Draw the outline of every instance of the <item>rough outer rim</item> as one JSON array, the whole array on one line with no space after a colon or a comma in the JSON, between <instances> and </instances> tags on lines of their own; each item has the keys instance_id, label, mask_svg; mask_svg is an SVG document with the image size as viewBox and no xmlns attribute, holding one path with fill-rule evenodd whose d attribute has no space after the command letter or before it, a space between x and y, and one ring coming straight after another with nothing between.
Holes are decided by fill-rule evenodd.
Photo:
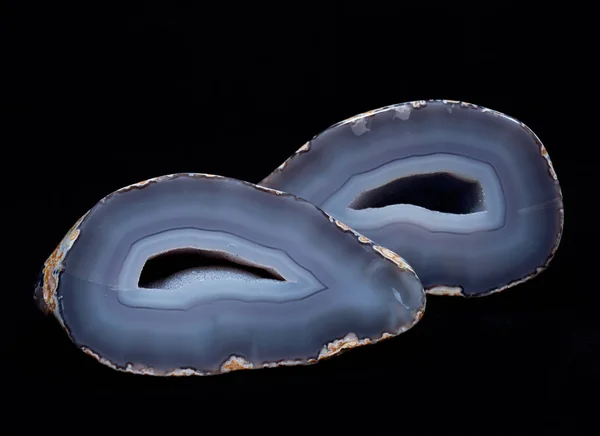
<instances>
[{"instance_id":1,"label":"rough outer rim","mask_svg":"<svg viewBox=\"0 0 600 436\"><path fill-rule=\"evenodd\" d=\"M479 111L503 118L517 124L534 139L539 148L539 153L546 163L549 174L554 180L558 182L558 178L546 148L536 134L522 122L501 112L478 105L462 101L442 99L428 99L401 103L385 106L356 115L334 124L316 135L309 141L304 144L269 175L259 182L259 185L266 183L275 175L283 171L288 164L299 155L311 151L311 141L337 127L351 123L357 123L367 119L379 113L391 110L396 110L402 107L411 106L415 110L427 106L428 102L441 103L449 105L459 105L460 107ZM464 294L462 287L453 285L437 284L425 289L426 293L430 295L457 296L468 298L482 297L501 292L532 279L545 270L553 259L560 244L562 237L564 225L564 205L562 193L559 182L557 188L561 206L559 210L560 220L558 232L552 250L543 265L537 267L535 271L524 277L516 279L501 287L492 289L478 294Z\"/></svg>"},{"instance_id":2,"label":"rough outer rim","mask_svg":"<svg viewBox=\"0 0 600 436\"><path fill-rule=\"evenodd\" d=\"M308 359L284 360L273 362L265 362L260 365L255 365L240 356L232 355L220 365L220 371L204 372L191 368L180 368L164 371L142 365L129 363L122 367L101 356L89 347L76 345L86 354L93 357L102 364L118 371L142 375L165 376L215 375L240 370L248 369L271 368L281 366L311 365L357 347L376 343L399 335L410 329L419 322L424 313L426 304L426 297L424 296L422 305L417 311L412 323L392 332L384 332L379 338L358 338L355 333L350 332L344 337L335 339L315 351L314 357ZM63 262L68 252L72 247L80 234L80 228L89 213L89 210L77 221L61 241L44 264L40 306L45 313L54 315L65 331L69 333L61 317L56 294L60 279L60 273L64 270ZM177 173L152 178L123 187L104 197L100 202L101 204L114 195L136 189L142 189L151 184L181 177L188 177L209 179L213 178L234 181L273 195L290 197L298 201L307 202L294 195L247 182L216 175L201 173ZM315 206L309 203L323 214L339 230L351 234L357 238L360 243L370 246L373 251L402 270L408 271L416 275L414 271L403 258L390 250L376 244Z\"/></svg>"}]
</instances>

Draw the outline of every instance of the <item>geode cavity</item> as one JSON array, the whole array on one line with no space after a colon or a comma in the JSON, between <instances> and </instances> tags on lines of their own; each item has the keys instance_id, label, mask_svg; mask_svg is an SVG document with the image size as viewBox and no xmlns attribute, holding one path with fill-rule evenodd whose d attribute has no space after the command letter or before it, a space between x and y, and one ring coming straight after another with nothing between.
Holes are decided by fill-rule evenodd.
<instances>
[{"instance_id":1,"label":"geode cavity","mask_svg":"<svg viewBox=\"0 0 600 436\"><path fill-rule=\"evenodd\" d=\"M180 174L161 177L123 188L103 199L75 224L46 263L36 295L43 310L53 313L78 347L114 369L153 375L214 374L238 369L312 363L350 348L399 334L414 325L423 313L426 295L414 272L399 256L359 235L306 201L287 194L232 179L200 174Z\"/></svg>"},{"instance_id":2,"label":"geode cavity","mask_svg":"<svg viewBox=\"0 0 600 436\"><path fill-rule=\"evenodd\" d=\"M386 107L350 118L327 129L307 143L259 184L301 196L376 242L402 255L414 268L427 291L434 294L471 296L487 294L505 289L533 277L548 265L559 244L563 223L563 202L558 180L546 150L535 134L523 123L501 113L468 103L444 100L412 102Z\"/></svg>"}]
</instances>

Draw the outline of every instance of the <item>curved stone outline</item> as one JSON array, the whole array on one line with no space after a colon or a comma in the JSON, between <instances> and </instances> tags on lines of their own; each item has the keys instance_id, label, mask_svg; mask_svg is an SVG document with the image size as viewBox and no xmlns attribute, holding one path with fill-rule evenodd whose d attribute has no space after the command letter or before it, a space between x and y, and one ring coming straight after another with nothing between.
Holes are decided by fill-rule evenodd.
<instances>
[{"instance_id":1,"label":"curved stone outline","mask_svg":"<svg viewBox=\"0 0 600 436\"><path fill-rule=\"evenodd\" d=\"M373 344L396 336L410 329L420 321L425 311L426 299L423 293L423 302L409 325L404 325L396 331L382 333L381 337L369 338L370 337L358 338L356 334L350 332L344 337L335 339L316 350L313 358L270 362L265 362L260 366L254 365L240 356L232 355L220 365L220 371L212 372L204 372L189 368L175 368L167 371L157 370L148 366L129 363L124 366L120 366L101 356L88 346L82 345L78 346L84 353L94 358L100 363L118 371L142 375L165 376L215 375L245 369L271 368L281 366L311 365L363 345ZM45 263L42 280L36 288L35 297L41 310L54 316L69 336L71 336L63 321L56 295L61 273L64 268L62 264L67 254L73 246L90 211L87 211L72 227ZM236 180L238 182L269 194L289 197L309 204L323 214L338 230L353 235L360 243L369 247L380 257L392 263L398 268L416 275L414 271L403 258L392 251L378 245L305 200L291 194L243 181ZM99 203L103 203L113 195L135 189L142 189L150 184L179 177L212 178L235 180L228 177L202 173L176 173L149 179L123 187L104 197Z\"/></svg>"},{"instance_id":2,"label":"curved stone outline","mask_svg":"<svg viewBox=\"0 0 600 436\"><path fill-rule=\"evenodd\" d=\"M377 108L348 118L334 124L317 134L303 145L272 172L257 184L262 185L268 184L271 178L281 172L293 161L303 154L308 153L312 147L311 142L320 136L340 126L351 124L354 134L359 136L369 130L369 119L374 115L391 110L395 111L394 117L403 120L409 120L411 111L426 107L428 103L441 103L448 106L447 110L450 114L455 106L478 111L508 120L520 126L526 133L532 137L538 146L539 154L544 160L550 177L558 182L558 178L548 152L537 135L526 125L515 118L498 111L464 101L444 99L431 99L399 103ZM431 295L458 296L469 298L482 297L500 292L525 282L535 277L546 269L554 258L561 241L564 228L564 207L563 196L560 184L556 183L561 206L559 210L560 220L559 229L550 253L544 264L528 275L510 282L503 286L475 294L465 294L460 286L437 284L426 289L426 293Z\"/></svg>"}]
</instances>

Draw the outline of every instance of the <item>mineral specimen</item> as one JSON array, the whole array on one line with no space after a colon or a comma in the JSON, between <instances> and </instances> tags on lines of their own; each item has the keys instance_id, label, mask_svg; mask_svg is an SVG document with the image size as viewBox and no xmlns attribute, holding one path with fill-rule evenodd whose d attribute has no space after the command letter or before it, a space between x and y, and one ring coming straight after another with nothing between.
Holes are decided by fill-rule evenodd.
<instances>
[{"instance_id":1,"label":"mineral specimen","mask_svg":"<svg viewBox=\"0 0 600 436\"><path fill-rule=\"evenodd\" d=\"M36 289L36 299L41 308L55 316L76 345L108 367L129 372L156 375L207 375L242 369L313 363L345 350L396 335L409 329L421 318L425 305L425 293L413 270L398 255L369 241L311 204L292 195L231 179L203 174L177 174L152 179L120 189L101 200L73 226L45 264L41 280Z\"/></svg>"},{"instance_id":2,"label":"mineral specimen","mask_svg":"<svg viewBox=\"0 0 600 436\"><path fill-rule=\"evenodd\" d=\"M521 122L496 111L464 102L437 100L407 103L386 107L356 116L332 126L308 142L263 181L261 185L288 192L304 198L372 240L402 255L414 268L427 291L432 294L469 296L484 295L503 290L529 279L547 267L558 246L563 228L563 206L561 190L547 151L534 133Z\"/></svg>"}]
</instances>

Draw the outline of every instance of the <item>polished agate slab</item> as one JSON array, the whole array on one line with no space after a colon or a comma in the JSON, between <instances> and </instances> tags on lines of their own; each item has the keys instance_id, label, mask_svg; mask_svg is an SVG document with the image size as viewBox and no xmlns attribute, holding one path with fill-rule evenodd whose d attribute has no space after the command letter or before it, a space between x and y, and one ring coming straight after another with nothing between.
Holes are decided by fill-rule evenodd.
<instances>
[{"instance_id":1,"label":"polished agate slab","mask_svg":"<svg viewBox=\"0 0 600 436\"><path fill-rule=\"evenodd\" d=\"M426 289L430 294L473 296L497 292L527 280L546 268L558 247L563 227L563 202L558 180L546 150L535 134L521 122L501 113L468 103L445 100L412 102L386 107L350 118L329 128L308 142L263 181L261 185L288 192L308 200L374 241L402 255L414 268Z\"/></svg>"},{"instance_id":2,"label":"polished agate slab","mask_svg":"<svg viewBox=\"0 0 600 436\"><path fill-rule=\"evenodd\" d=\"M120 189L104 198L75 224L44 265L43 279L35 291L40 308L54 315L77 346L104 364L118 370L151 375L197 375L216 374L238 369L314 363L350 348L379 341L406 331L419 320L425 308L425 293L413 270L400 256L368 240L308 202L291 195L236 180L204 174L178 174L156 178Z\"/></svg>"}]
</instances>

